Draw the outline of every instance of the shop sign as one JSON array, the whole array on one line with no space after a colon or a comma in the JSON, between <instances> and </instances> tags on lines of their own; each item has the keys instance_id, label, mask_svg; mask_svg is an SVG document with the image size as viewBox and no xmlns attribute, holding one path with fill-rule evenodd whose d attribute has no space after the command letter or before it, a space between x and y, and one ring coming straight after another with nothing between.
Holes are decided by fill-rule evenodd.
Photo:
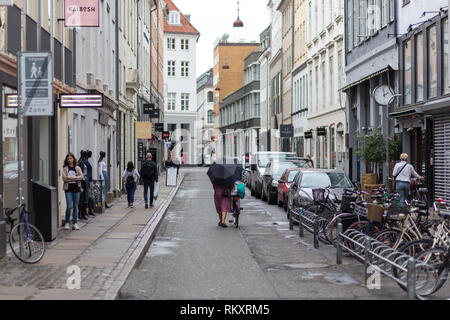
<instances>
[{"instance_id":1,"label":"shop sign","mask_svg":"<svg viewBox=\"0 0 450 320\"><path fill-rule=\"evenodd\" d=\"M103 108L103 94L61 94L59 102L60 108Z\"/></svg>"},{"instance_id":2,"label":"shop sign","mask_svg":"<svg viewBox=\"0 0 450 320\"><path fill-rule=\"evenodd\" d=\"M293 125L281 125L280 128L280 137L283 138L288 138L293 137L294 133L294 130Z\"/></svg>"},{"instance_id":3,"label":"shop sign","mask_svg":"<svg viewBox=\"0 0 450 320\"><path fill-rule=\"evenodd\" d=\"M16 94L6 94L5 97L5 104L6 108L17 108L18 106L18 95Z\"/></svg>"},{"instance_id":4,"label":"shop sign","mask_svg":"<svg viewBox=\"0 0 450 320\"><path fill-rule=\"evenodd\" d=\"M64 21L65 27L99 27L100 25L99 4L99 0L64 0Z\"/></svg>"},{"instance_id":5,"label":"shop sign","mask_svg":"<svg viewBox=\"0 0 450 320\"><path fill-rule=\"evenodd\" d=\"M326 128L317 128L317 136L326 136L327 133Z\"/></svg>"},{"instance_id":6,"label":"shop sign","mask_svg":"<svg viewBox=\"0 0 450 320\"><path fill-rule=\"evenodd\" d=\"M313 137L313 135L312 131L308 131L304 133L304 138L307 139L312 139Z\"/></svg>"},{"instance_id":7,"label":"shop sign","mask_svg":"<svg viewBox=\"0 0 450 320\"><path fill-rule=\"evenodd\" d=\"M158 132L163 132L164 128L164 124L162 123L156 123L155 126L155 131Z\"/></svg>"},{"instance_id":8,"label":"shop sign","mask_svg":"<svg viewBox=\"0 0 450 320\"><path fill-rule=\"evenodd\" d=\"M150 122L136 122L136 139L151 139L152 137L152 123Z\"/></svg>"}]
</instances>

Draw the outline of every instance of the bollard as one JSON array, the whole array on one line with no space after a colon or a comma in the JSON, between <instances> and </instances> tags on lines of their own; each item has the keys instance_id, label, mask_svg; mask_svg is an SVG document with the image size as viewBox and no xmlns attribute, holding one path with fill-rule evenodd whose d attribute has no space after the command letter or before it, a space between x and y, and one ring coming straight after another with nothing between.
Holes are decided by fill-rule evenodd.
<instances>
[{"instance_id":1,"label":"bollard","mask_svg":"<svg viewBox=\"0 0 450 320\"><path fill-rule=\"evenodd\" d=\"M318 233L318 226L319 218L317 214L316 213L314 220L314 235L313 233L314 241L314 248L319 248ZM317 213L317 208L316 211Z\"/></svg>"},{"instance_id":2,"label":"bollard","mask_svg":"<svg viewBox=\"0 0 450 320\"><path fill-rule=\"evenodd\" d=\"M303 219L302 214L303 216L303 211L302 209L299 213L299 237L304 237L304 230L303 223Z\"/></svg>"},{"instance_id":3,"label":"bollard","mask_svg":"<svg viewBox=\"0 0 450 320\"><path fill-rule=\"evenodd\" d=\"M341 222L339 220L337 228L338 235L337 238L337 253L336 262L338 265L342 264L342 255L343 237L342 239L343 226Z\"/></svg>"},{"instance_id":4,"label":"bollard","mask_svg":"<svg viewBox=\"0 0 450 320\"><path fill-rule=\"evenodd\" d=\"M410 257L408 261L407 268L407 291L408 299L413 301L416 297L416 292L415 288L416 284L416 264L414 258Z\"/></svg>"},{"instance_id":5,"label":"bollard","mask_svg":"<svg viewBox=\"0 0 450 320\"><path fill-rule=\"evenodd\" d=\"M293 214L291 209L288 208L289 212L289 230L293 230L293 223L292 214Z\"/></svg>"},{"instance_id":6,"label":"bollard","mask_svg":"<svg viewBox=\"0 0 450 320\"><path fill-rule=\"evenodd\" d=\"M366 236L365 241L364 256L365 274L365 283L367 286L368 275L369 277L367 270L369 266L369 253L371 248L371 244L370 237L368 236Z\"/></svg>"}]
</instances>

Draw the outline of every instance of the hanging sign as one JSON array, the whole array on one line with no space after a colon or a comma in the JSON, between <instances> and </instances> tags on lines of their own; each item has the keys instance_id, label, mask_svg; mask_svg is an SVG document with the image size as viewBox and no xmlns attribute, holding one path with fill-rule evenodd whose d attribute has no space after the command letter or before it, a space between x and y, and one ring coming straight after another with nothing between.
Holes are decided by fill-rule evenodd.
<instances>
[{"instance_id":1,"label":"hanging sign","mask_svg":"<svg viewBox=\"0 0 450 320\"><path fill-rule=\"evenodd\" d=\"M152 123L150 122L136 122L136 139L151 139L152 137Z\"/></svg>"},{"instance_id":2,"label":"hanging sign","mask_svg":"<svg viewBox=\"0 0 450 320\"><path fill-rule=\"evenodd\" d=\"M164 128L164 124L162 123L155 123L155 131L158 132L163 132Z\"/></svg>"},{"instance_id":3,"label":"hanging sign","mask_svg":"<svg viewBox=\"0 0 450 320\"><path fill-rule=\"evenodd\" d=\"M293 137L294 131L293 125L281 125L280 128L280 137L285 138Z\"/></svg>"},{"instance_id":4,"label":"hanging sign","mask_svg":"<svg viewBox=\"0 0 450 320\"><path fill-rule=\"evenodd\" d=\"M51 52L25 52L19 54L20 68L20 77L19 77L21 92L21 107L24 116L53 116L54 112L53 103L53 79L52 56Z\"/></svg>"},{"instance_id":5,"label":"hanging sign","mask_svg":"<svg viewBox=\"0 0 450 320\"><path fill-rule=\"evenodd\" d=\"M18 95L16 94L6 94L5 97L5 107L8 108L17 108L18 106Z\"/></svg>"},{"instance_id":6,"label":"hanging sign","mask_svg":"<svg viewBox=\"0 0 450 320\"><path fill-rule=\"evenodd\" d=\"M103 94L61 94L60 97L60 108L103 108Z\"/></svg>"},{"instance_id":7,"label":"hanging sign","mask_svg":"<svg viewBox=\"0 0 450 320\"><path fill-rule=\"evenodd\" d=\"M64 21L65 27L100 27L99 0L64 0Z\"/></svg>"},{"instance_id":8,"label":"hanging sign","mask_svg":"<svg viewBox=\"0 0 450 320\"><path fill-rule=\"evenodd\" d=\"M326 136L327 132L325 127L324 129L323 127L321 128L317 128L317 136Z\"/></svg>"},{"instance_id":9,"label":"hanging sign","mask_svg":"<svg viewBox=\"0 0 450 320\"><path fill-rule=\"evenodd\" d=\"M309 131L304 133L304 138L307 139L312 139L313 137L312 131Z\"/></svg>"}]
</instances>

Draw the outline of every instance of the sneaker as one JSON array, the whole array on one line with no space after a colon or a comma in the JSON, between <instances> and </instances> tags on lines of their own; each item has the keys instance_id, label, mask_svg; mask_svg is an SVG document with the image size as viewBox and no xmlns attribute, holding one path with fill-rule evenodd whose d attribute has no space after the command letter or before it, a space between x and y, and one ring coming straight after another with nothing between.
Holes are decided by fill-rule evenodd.
<instances>
[{"instance_id":1,"label":"sneaker","mask_svg":"<svg viewBox=\"0 0 450 320\"><path fill-rule=\"evenodd\" d=\"M132 205L131 203L130 208L134 208L133 203Z\"/></svg>"},{"instance_id":2,"label":"sneaker","mask_svg":"<svg viewBox=\"0 0 450 320\"><path fill-rule=\"evenodd\" d=\"M145 204L145 209L148 209L148 204Z\"/></svg>"},{"instance_id":3,"label":"sneaker","mask_svg":"<svg viewBox=\"0 0 450 320\"><path fill-rule=\"evenodd\" d=\"M73 230L80 230L80 228L77 223L73 225Z\"/></svg>"},{"instance_id":4,"label":"sneaker","mask_svg":"<svg viewBox=\"0 0 450 320\"><path fill-rule=\"evenodd\" d=\"M70 228L69 222L68 224L67 222L64 226L65 231L66 230L69 230Z\"/></svg>"},{"instance_id":5,"label":"sneaker","mask_svg":"<svg viewBox=\"0 0 450 320\"><path fill-rule=\"evenodd\" d=\"M150 204L150 207L154 207L154 205L152 204Z\"/></svg>"}]
</instances>

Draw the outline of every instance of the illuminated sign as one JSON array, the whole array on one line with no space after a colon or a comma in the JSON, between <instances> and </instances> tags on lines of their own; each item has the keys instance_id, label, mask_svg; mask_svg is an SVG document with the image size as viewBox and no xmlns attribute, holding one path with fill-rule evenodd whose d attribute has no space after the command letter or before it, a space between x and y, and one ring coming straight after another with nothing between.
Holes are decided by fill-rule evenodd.
<instances>
[{"instance_id":1,"label":"illuminated sign","mask_svg":"<svg viewBox=\"0 0 450 320\"><path fill-rule=\"evenodd\" d=\"M5 97L5 104L6 108L17 108L18 106L18 95L16 94L6 94Z\"/></svg>"},{"instance_id":2,"label":"illuminated sign","mask_svg":"<svg viewBox=\"0 0 450 320\"><path fill-rule=\"evenodd\" d=\"M103 108L103 94L64 94L60 96L60 108Z\"/></svg>"}]
</instances>

